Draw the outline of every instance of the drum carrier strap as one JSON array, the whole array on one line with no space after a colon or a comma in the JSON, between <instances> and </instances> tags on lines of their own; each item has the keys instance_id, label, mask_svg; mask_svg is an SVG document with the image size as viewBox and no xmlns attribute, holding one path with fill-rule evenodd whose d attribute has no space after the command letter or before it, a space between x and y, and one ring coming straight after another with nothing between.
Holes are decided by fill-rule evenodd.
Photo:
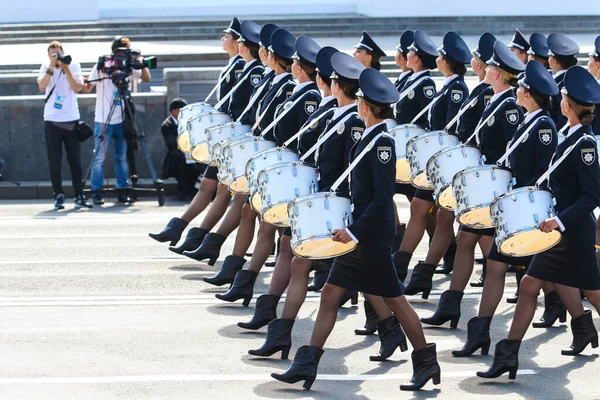
<instances>
[{"instance_id":1,"label":"drum carrier strap","mask_svg":"<svg viewBox=\"0 0 600 400\"><path fill-rule=\"evenodd\" d=\"M536 181L535 186L536 188L540 186L546 179L548 179L551 174L567 157L581 141L588 139L595 141L595 137L585 134L575 142L575 143L565 150L564 154L554 163L550 165L549 169Z\"/></svg>"},{"instance_id":2,"label":"drum carrier strap","mask_svg":"<svg viewBox=\"0 0 600 400\"><path fill-rule=\"evenodd\" d=\"M294 101L289 108L286 109L284 108L283 112L278 116L262 131L260 137L264 137L267 132L276 126L276 125L289 111L293 109L296 104L297 104L307 96L308 94L313 93L319 95L321 94L317 91L313 89L311 89L304 93L295 100ZM269 106L271 105L270 103Z\"/></svg>"},{"instance_id":3,"label":"drum carrier strap","mask_svg":"<svg viewBox=\"0 0 600 400\"><path fill-rule=\"evenodd\" d=\"M337 131L337 128L343 124L354 115L358 115L358 112L351 112L343 118L324 134L320 136L317 142L301 157L299 161L303 162L321 146L333 133Z\"/></svg>"},{"instance_id":4,"label":"drum carrier strap","mask_svg":"<svg viewBox=\"0 0 600 400\"><path fill-rule=\"evenodd\" d=\"M219 80L205 99L204 102L208 102L208 101L216 91L217 89L226 78L233 69L235 66L236 62L232 62L232 63L221 76Z\"/></svg>"},{"instance_id":5,"label":"drum carrier strap","mask_svg":"<svg viewBox=\"0 0 600 400\"><path fill-rule=\"evenodd\" d=\"M528 137L528 135L540 122L549 120L547 116L541 116L533 121L530 125L520 136L507 150L505 154L497 161L497 165L499 166L508 159L510 155L518 146L520 144L526 141Z\"/></svg>"}]
</instances>

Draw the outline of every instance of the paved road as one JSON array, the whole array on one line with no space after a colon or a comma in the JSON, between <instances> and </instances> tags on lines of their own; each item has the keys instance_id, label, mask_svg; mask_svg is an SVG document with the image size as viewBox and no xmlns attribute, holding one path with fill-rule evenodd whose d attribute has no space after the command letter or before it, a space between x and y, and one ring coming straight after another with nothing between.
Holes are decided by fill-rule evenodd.
<instances>
[{"instance_id":1,"label":"paved road","mask_svg":"<svg viewBox=\"0 0 600 400\"><path fill-rule=\"evenodd\" d=\"M480 296L480 290L469 290L463 303L463 317L457 330L426 328L427 339L437 342L443 382L435 388L429 383L421 393L399 393L398 385L408 380L412 372L409 352L394 354L389 362L375 363L368 361L368 356L378 351L377 339L354 336L352 330L363 323L362 305L342 309L320 366L320 376L310 392L271 380L268 374L287 368L289 360L251 358L246 352L263 344L264 332L243 332L235 326L237 322L249 319L254 309L220 302L212 296L221 291L201 282L202 277L213 273L214 268L178 257L147 237L147 232L159 230L171 217L182 213L183 204L177 203L158 209L153 201L142 201L129 208L108 203L102 210L50 212L48 202L30 201L15 202L3 201L0 205L0 399L239 399L262 398L301 399L478 398L482 396L539 399L592 399L600 397L590 377L598 376L597 351L588 349L582 357L562 357L559 350L570 345L571 336L565 325L547 330L530 330L521 350L521 375L512 383L506 377L493 381L482 381L474 373L490 364L491 356L462 359L454 359L449 352L458 347L466 334L466 322L474 315ZM306 343L318 308L318 297L312 295L302 309L293 335L294 349ZM442 289L448 287L448 278L437 277L437 290L430 300L410 299L419 314L425 317L433 312ZM514 307L502 301L492 337L494 343L506 335ZM272 270L267 267L257 282L256 296L265 292ZM408 217L408 203L400 202L402 220ZM414 260L424 257L426 249L423 241ZM228 254L233 245L233 237L227 241L222 256ZM514 278L509 277L506 294L515 290Z\"/></svg>"}]
</instances>

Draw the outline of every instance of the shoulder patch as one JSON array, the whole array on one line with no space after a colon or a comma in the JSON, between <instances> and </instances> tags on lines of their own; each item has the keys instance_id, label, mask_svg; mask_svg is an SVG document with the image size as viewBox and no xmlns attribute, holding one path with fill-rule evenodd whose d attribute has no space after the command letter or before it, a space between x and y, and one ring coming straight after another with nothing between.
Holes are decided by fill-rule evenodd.
<instances>
[{"instance_id":1,"label":"shoulder patch","mask_svg":"<svg viewBox=\"0 0 600 400\"><path fill-rule=\"evenodd\" d=\"M386 164L390 161L392 152L391 153L392 148L388 146L380 146L378 147L377 148L377 156L380 162L384 164Z\"/></svg>"},{"instance_id":2,"label":"shoulder patch","mask_svg":"<svg viewBox=\"0 0 600 400\"><path fill-rule=\"evenodd\" d=\"M518 110L514 109L513 110L509 110L505 112L507 121L511 124L514 125L516 125L519 121L519 117Z\"/></svg>"},{"instance_id":3,"label":"shoulder patch","mask_svg":"<svg viewBox=\"0 0 600 400\"><path fill-rule=\"evenodd\" d=\"M304 109L306 113L310 115L314 113L317 109L318 107L318 103L315 101L305 101L304 104Z\"/></svg>"},{"instance_id":4,"label":"shoulder patch","mask_svg":"<svg viewBox=\"0 0 600 400\"><path fill-rule=\"evenodd\" d=\"M485 95L483 96L484 106L486 106L487 107L490 103L491 99L493 96L494 95Z\"/></svg>"},{"instance_id":5,"label":"shoulder patch","mask_svg":"<svg viewBox=\"0 0 600 400\"><path fill-rule=\"evenodd\" d=\"M538 132L539 140L540 138L541 143L545 145L549 145L552 141L552 130L550 129L540 129Z\"/></svg>"},{"instance_id":6,"label":"shoulder patch","mask_svg":"<svg viewBox=\"0 0 600 400\"><path fill-rule=\"evenodd\" d=\"M435 95L435 87L433 86L424 86L423 89L424 96L430 99L434 97Z\"/></svg>"},{"instance_id":7,"label":"shoulder patch","mask_svg":"<svg viewBox=\"0 0 600 400\"><path fill-rule=\"evenodd\" d=\"M235 70L235 76L236 80L239 80L240 77L243 71L244 70Z\"/></svg>"},{"instance_id":8,"label":"shoulder patch","mask_svg":"<svg viewBox=\"0 0 600 400\"><path fill-rule=\"evenodd\" d=\"M259 83L262 77L262 74L251 74L250 77L250 82L252 86L256 87Z\"/></svg>"},{"instance_id":9,"label":"shoulder patch","mask_svg":"<svg viewBox=\"0 0 600 400\"><path fill-rule=\"evenodd\" d=\"M452 90L451 93L451 98L454 103L457 103L461 102L462 99L464 94L462 90Z\"/></svg>"},{"instance_id":10,"label":"shoulder patch","mask_svg":"<svg viewBox=\"0 0 600 400\"><path fill-rule=\"evenodd\" d=\"M360 127L352 127L350 132L352 139L356 142L360 141L361 138L364 131L364 128Z\"/></svg>"},{"instance_id":11,"label":"shoulder patch","mask_svg":"<svg viewBox=\"0 0 600 400\"><path fill-rule=\"evenodd\" d=\"M586 149L581 149L581 157L583 162L587 165L592 165L592 164L595 160L595 149L593 148L584 148Z\"/></svg>"}]
</instances>

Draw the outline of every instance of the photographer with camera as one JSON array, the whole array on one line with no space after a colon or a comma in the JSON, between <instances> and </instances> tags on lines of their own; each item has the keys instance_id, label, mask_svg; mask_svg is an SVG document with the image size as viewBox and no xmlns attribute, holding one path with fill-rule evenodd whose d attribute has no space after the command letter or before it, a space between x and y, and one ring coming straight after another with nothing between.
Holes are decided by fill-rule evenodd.
<instances>
[{"instance_id":1,"label":"photographer with camera","mask_svg":"<svg viewBox=\"0 0 600 400\"><path fill-rule=\"evenodd\" d=\"M84 92L90 92L95 85L97 97L95 111L94 135L97 152L92 165L91 176L91 182L94 204L100 205L104 203L103 197L101 192L104 178L104 162L106 155L106 150L111 139L114 145L115 164L118 197L118 201L128 203L132 201L128 194L129 188L128 177L127 142L124 129L125 107L122 100L121 93L131 81L140 79L145 82L149 82L151 78L150 72L148 67L138 51L130 50L131 44L128 38L116 35L111 44L112 55L108 56L102 56L92 70L83 87ZM112 104L116 105L111 116L111 108Z\"/></svg>"},{"instance_id":2,"label":"photographer with camera","mask_svg":"<svg viewBox=\"0 0 600 400\"><path fill-rule=\"evenodd\" d=\"M80 64L72 61L71 57L65 54L60 41L53 41L47 48L48 61L43 63L40 69L38 80L39 91L46 94L44 111L45 133L48 161L55 202L53 207L57 210L64 209L65 198L62 183L61 168L63 142L71 172L74 195L75 208L92 207L87 201L83 194L81 155L81 149L77 131L77 126L80 115L77 100L77 93L81 90L83 82Z\"/></svg>"}]
</instances>

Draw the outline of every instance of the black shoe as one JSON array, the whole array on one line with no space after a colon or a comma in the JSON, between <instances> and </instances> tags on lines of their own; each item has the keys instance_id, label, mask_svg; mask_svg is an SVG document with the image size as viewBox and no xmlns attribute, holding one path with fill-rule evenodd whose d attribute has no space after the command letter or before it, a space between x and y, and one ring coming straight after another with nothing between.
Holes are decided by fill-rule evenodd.
<instances>
[{"instance_id":1,"label":"black shoe","mask_svg":"<svg viewBox=\"0 0 600 400\"><path fill-rule=\"evenodd\" d=\"M328 278L332 263L332 261L326 260L316 260L313 264L314 275L312 283L308 288L308 291L319 291L323 288Z\"/></svg>"},{"instance_id":2,"label":"black shoe","mask_svg":"<svg viewBox=\"0 0 600 400\"><path fill-rule=\"evenodd\" d=\"M166 242L170 241L170 245L173 246L179 241L182 234L188 224L185 220L178 218L172 218L162 232L157 234L149 233L150 237L160 242Z\"/></svg>"},{"instance_id":3,"label":"black shoe","mask_svg":"<svg viewBox=\"0 0 600 400\"><path fill-rule=\"evenodd\" d=\"M103 205L104 203L103 197L102 194L97 193L92 196L93 204L96 205Z\"/></svg>"},{"instance_id":4,"label":"black shoe","mask_svg":"<svg viewBox=\"0 0 600 400\"><path fill-rule=\"evenodd\" d=\"M531 325L535 328L546 328L550 327L558 320L562 323L566 322L566 309L560 298L555 290L554 291L547 293L544 300L545 306L544 312L539 322L535 322Z\"/></svg>"},{"instance_id":5,"label":"black shoe","mask_svg":"<svg viewBox=\"0 0 600 400\"><path fill-rule=\"evenodd\" d=\"M401 245L405 232L406 228L406 224L402 223L398 225L397 224L396 228L393 245L392 249L395 251L399 249Z\"/></svg>"},{"instance_id":6,"label":"black shoe","mask_svg":"<svg viewBox=\"0 0 600 400\"><path fill-rule=\"evenodd\" d=\"M421 321L426 324L438 326L443 324L449 320L451 328L456 329L461 315L461 303L463 295L463 292L452 290L447 290L442 293L436 312L431 317L425 318L421 318Z\"/></svg>"},{"instance_id":7,"label":"black shoe","mask_svg":"<svg viewBox=\"0 0 600 400\"><path fill-rule=\"evenodd\" d=\"M586 310L581 316L571 320L571 326L573 333L573 340L569 350L561 350L561 355L577 355L584 351L587 345L591 343L593 349L598 347L598 334L594 325L592 317L592 313L590 310Z\"/></svg>"},{"instance_id":8,"label":"black shoe","mask_svg":"<svg viewBox=\"0 0 600 400\"><path fill-rule=\"evenodd\" d=\"M61 210L65 208L64 205L64 203L65 199L64 194L60 193L55 196L54 207L55 210Z\"/></svg>"},{"instance_id":9,"label":"black shoe","mask_svg":"<svg viewBox=\"0 0 600 400\"><path fill-rule=\"evenodd\" d=\"M184 241L181 245L176 247L172 246L169 247L169 250L175 253L182 255L184 251L191 251L197 249L201 245L204 238L209 232L199 227L196 227L189 230L186 237Z\"/></svg>"},{"instance_id":10,"label":"black shoe","mask_svg":"<svg viewBox=\"0 0 600 400\"><path fill-rule=\"evenodd\" d=\"M269 324L269 323L277 318L276 310L281 296L277 296L268 294L265 294L258 297L256 303L254 314L251 320L248 323L240 322L236 325L241 328L251 330L257 330Z\"/></svg>"},{"instance_id":11,"label":"black shoe","mask_svg":"<svg viewBox=\"0 0 600 400\"><path fill-rule=\"evenodd\" d=\"M218 286L222 286L228 284L233 284L236 274L241 271L246 260L243 258L232 255L226 257L221 267L221 270L217 274L212 277L204 277L203 281L212 285Z\"/></svg>"},{"instance_id":12,"label":"black shoe","mask_svg":"<svg viewBox=\"0 0 600 400\"><path fill-rule=\"evenodd\" d=\"M435 270L434 274L450 274L453 270L455 257L457 246L456 242L452 242L449 246L445 253L443 257L443 265Z\"/></svg>"},{"instance_id":13,"label":"black shoe","mask_svg":"<svg viewBox=\"0 0 600 400\"><path fill-rule=\"evenodd\" d=\"M365 299L364 304L366 319L365 324L363 329L355 329L355 335L370 335L374 334L377 330L378 325L380 321L373 307L369 301Z\"/></svg>"},{"instance_id":14,"label":"black shoe","mask_svg":"<svg viewBox=\"0 0 600 400\"><path fill-rule=\"evenodd\" d=\"M519 271L520 267L516 266L517 265L510 264L507 269L507 273L517 273Z\"/></svg>"},{"instance_id":15,"label":"black shoe","mask_svg":"<svg viewBox=\"0 0 600 400\"><path fill-rule=\"evenodd\" d=\"M486 269L487 259L484 258L482 265L482 272L480 277L477 281L471 282L470 281L470 286L473 287L483 287L484 285L485 280L486 276Z\"/></svg>"},{"instance_id":16,"label":"black shoe","mask_svg":"<svg viewBox=\"0 0 600 400\"><path fill-rule=\"evenodd\" d=\"M74 205L75 209L88 208L90 209L93 208L93 204L91 204L83 194L80 194L74 198Z\"/></svg>"},{"instance_id":17,"label":"black shoe","mask_svg":"<svg viewBox=\"0 0 600 400\"><path fill-rule=\"evenodd\" d=\"M263 346L255 350L249 350L248 353L253 356L268 357L280 351L281 351L281 359L287 359L288 357L291 346L291 333L295 321L288 319L275 319L268 324L267 335Z\"/></svg>"},{"instance_id":18,"label":"black shoe","mask_svg":"<svg viewBox=\"0 0 600 400\"><path fill-rule=\"evenodd\" d=\"M427 299L429 295L432 288L432 280L433 276L436 266L431 264L427 264L420 261L414 268L409 282L405 289L404 294L409 295L414 295L422 292L422 298Z\"/></svg>"},{"instance_id":19,"label":"black shoe","mask_svg":"<svg viewBox=\"0 0 600 400\"><path fill-rule=\"evenodd\" d=\"M310 389L317 375L318 363L324 352L324 350L314 346L301 346L298 350L294 359L293 363L288 370L281 374L272 373L271 375L274 379L291 384L300 381L305 381L303 387L308 390Z\"/></svg>"},{"instance_id":20,"label":"black shoe","mask_svg":"<svg viewBox=\"0 0 600 400\"><path fill-rule=\"evenodd\" d=\"M130 196L129 191L129 189L122 189L118 191L117 200L119 203L123 203L127 205L134 203L136 201Z\"/></svg>"},{"instance_id":21,"label":"black shoe","mask_svg":"<svg viewBox=\"0 0 600 400\"><path fill-rule=\"evenodd\" d=\"M516 279L517 285L517 289L513 297L509 297L506 299L507 303L511 304L515 304L518 302L519 292L520 283L523 277L525 276L526 272L526 268L516 267L515 268Z\"/></svg>"},{"instance_id":22,"label":"black shoe","mask_svg":"<svg viewBox=\"0 0 600 400\"><path fill-rule=\"evenodd\" d=\"M458 350L452 351L452 355L456 357L465 357L470 356L479 349L481 349L481 355L486 355L488 354L491 341L489 332L492 319L492 317L474 317L468 322L467 335L467 339L462 349Z\"/></svg>"},{"instance_id":23,"label":"black shoe","mask_svg":"<svg viewBox=\"0 0 600 400\"><path fill-rule=\"evenodd\" d=\"M345 293L340 301L339 306L339 308L343 307L348 301L351 301L351 305L357 305L358 303L358 291L350 289L348 289Z\"/></svg>"},{"instance_id":24,"label":"black shoe","mask_svg":"<svg viewBox=\"0 0 600 400\"><path fill-rule=\"evenodd\" d=\"M403 251L395 251L392 256L393 264L399 279L402 282L404 282L408 273L408 268L410 261L412 257L412 253L407 252Z\"/></svg>"},{"instance_id":25,"label":"black shoe","mask_svg":"<svg viewBox=\"0 0 600 400\"><path fill-rule=\"evenodd\" d=\"M258 275L258 273L247 270L241 270L236 275L232 286L229 291L223 294L216 294L215 297L223 301L234 302L240 299L243 299L243 306L248 306L252 298L254 285Z\"/></svg>"},{"instance_id":26,"label":"black shoe","mask_svg":"<svg viewBox=\"0 0 600 400\"><path fill-rule=\"evenodd\" d=\"M274 245L270 255L272 256L274 255L275 257L273 261L265 262L264 266L267 267L273 267L276 265L277 259L279 255L280 245L280 237L279 237Z\"/></svg>"},{"instance_id":27,"label":"black shoe","mask_svg":"<svg viewBox=\"0 0 600 400\"><path fill-rule=\"evenodd\" d=\"M485 257L481 257L483 258L478 258L474 259L474 262L478 264L483 264L483 263L485 259Z\"/></svg>"},{"instance_id":28,"label":"black shoe","mask_svg":"<svg viewBox=\"0 0 600 400\"><path fill-rule=\"evenodd\" d=\"M396 317L392 315L379 323L378 328L378 333L380 341L380 347L379 354L369 357L370 361L382 361L386 360L393 355L393 354L398 346L402 352L407 351L408 349L406 338L404 333Z\"/></svg>"},{"instance_id":29,"label":"black shoe","mask_svg":"<svg viewBox=\"0 0 600 400\"><path fill-rule=\"evenodd\" d=\"M192 251L184 251L183 254L184 255L198 261L202 261L209 258L208 265L213 266L216 262L219 256L221 247L228 237L214 233L208 233L204 238L201 245L196 250Z\"/></svg>"},{"instance_id":30,"label":"black shoe","mask_svg":"<svg viewBox=\"0 0 600 400\"><path fill-rule=\"evenodd\" d=\"M520 340L512 340L504 339L496 344L494 357L492 365L487 371L483 371L477 372L477 376L484 378L496 378L509 371L509 379L515 379L518 368L518 354L521 342Z\"/></svg>"},{"instance_id":31,"label":"black shoe","mask_svg":"<svg viewBox=\"0 0 600 400\"><path fill-rule=\"evenodd\" d=\"M413 365L413 375L410 381L410 384L402 385L400 386L400 390L410 391L419 390L431 379L434 385L437 385L441 383L441 372L440 367L437 361L435 344L427 344L427 347L418 350L414 350L411 356Z\"/></svg>"}]
</instances>

